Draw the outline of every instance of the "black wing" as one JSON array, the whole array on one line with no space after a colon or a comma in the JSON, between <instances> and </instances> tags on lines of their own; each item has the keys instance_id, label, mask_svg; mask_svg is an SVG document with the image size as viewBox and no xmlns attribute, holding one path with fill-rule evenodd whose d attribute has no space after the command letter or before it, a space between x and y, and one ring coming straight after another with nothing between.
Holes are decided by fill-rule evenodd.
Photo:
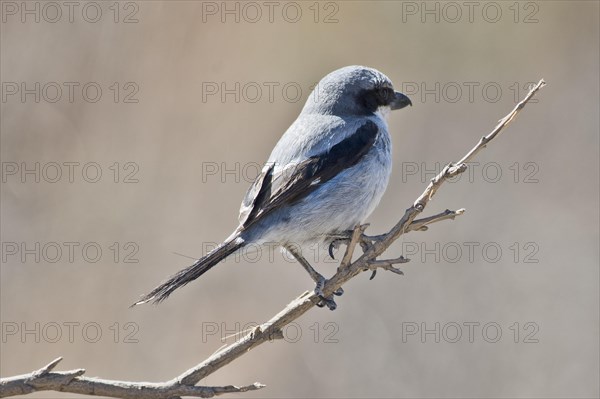
<instances>
[{"instance_id":1,"label":"black wing","mask_svg":"<svg viewBox=\"0 0 600 399\"><path fill-rule=\"evenodd\" d=\"M372 147L377 137L378 129L377 125L369 120L348 137L335 145L329 151L311 157L297 164L292 165L274 175L275 165L267 165L249 189L243 204L240 216L240 228L245 229L273 210L281 206L294 204L307 196L323 184L330 180L344 170L356 165L367 153Z\"/></svg>"}]
</instances>

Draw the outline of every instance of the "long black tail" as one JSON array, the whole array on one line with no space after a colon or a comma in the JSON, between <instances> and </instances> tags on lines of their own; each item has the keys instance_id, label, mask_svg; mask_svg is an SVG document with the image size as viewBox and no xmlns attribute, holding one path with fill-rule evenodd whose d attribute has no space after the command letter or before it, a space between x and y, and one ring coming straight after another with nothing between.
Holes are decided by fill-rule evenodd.
<instances>
[{"instance_id":1,"label":"long black tail","mask_svg":"<svg viewBox=\"0 0 600 399\"><path fill-rule=\"evenodd\" d=\"M237 250L245 245L244 240L238 237L229 237L226 241L190 266L178 272L157 287L148 294L143 296L140 300L132 305L133 306L150 302L157 304L166 299L172 292L181 287L196 279Z\"/></svg>"}]
</instances>

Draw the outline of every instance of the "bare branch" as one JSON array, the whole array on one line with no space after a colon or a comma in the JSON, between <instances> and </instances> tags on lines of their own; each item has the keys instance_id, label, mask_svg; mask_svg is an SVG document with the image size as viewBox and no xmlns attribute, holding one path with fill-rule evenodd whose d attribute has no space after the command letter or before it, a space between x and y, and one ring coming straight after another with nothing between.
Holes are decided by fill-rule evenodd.
<instances>
[{"instance_id":1,"label":"bare branch","mask_svg":"<svg viewBox=\"0 0 600 399\"><path fill-rule=\"evenodd\" d=\"M207 398L226 393L243 392L260 389L265 386L258 383L242 387L230 386L216 387L194 386L201 380L261 344L282 337L282 330L286 325L300 317L319 302L320 298L313 292L305 292L286 306L283 310L266 322L250 331L237 341L220 349L204 361L170 381L162 383L130 382L105 380L83 377L84 369L60 372L52 371L62 358L58 358L43 368L28 374L0 379L0 398L47 390L130 399L136 398L161 399L172 399L186 396ZM485 136L464 156L457 162L446 165L440 173L434 177L424 191L405 212L399 222L386 234L371 237L363 235L366 225L356 227L348 244L344 256L336 273L323 287L323 295L329 296L349 280L364 271L370 270L374 272L379 268L398 274L403 272L393 266L409 261L402 257L386 260L377 260L391 244L403 234L412 231L425 231L430 224L454 218L464 213L464 209L453 211L448 210L426 218L414 219L420 214L437 191L447 179L465 171L467 163L511 122L537 92L546 83L541 79L506 117L502 118L492 132ZM353 262L351 261L357 242L363 247L363 254Z\"/></svg>"},{"instance_id":2,"label":"bare branch","mask_svg":"<svg viewBox=\"0 0 600 399\"><path fill-rule=\"evenodd\" d=\"M446 220L454 220L455 217L463 214L467 211L463 208L455 211L449 210L448 209L438 214L423 218L414 220L407 228L406 232L415 231L424 231L428 230L427 225ZM387 234L381 234L383 235L371 236L363 236L363 240L364 239L371 241L375 241L383 239Z\"/></svg>"},{"instance_id":3,"label":"bare branch","mask_svg":"<svg viewBox=\"0 0 600 399\"><path fill-rule=\"evenodd\" d=\"M154 399L172 399L184 396L208 398L227 393L243 392L264 388L263 384L257 383L243 387L229 386L206 387L182 384L176 381L171 381L163 383L131 382L107 380L83 377L84 369L60 372L53 372L54 367L63 359L59 357L46 366L31 373L7 378L0 380L0 398L18 395L24 395L39 391L49 390L95 396L104 396L127 399L137 399L141 398Z\"/></svg>"},{"instance_id":4,"label":"bare branch","mask_svg":"<svg viewBox=\"0 0 600 399\"><path fill-rule=\"evenodd\" d=\"M492 140L510 123L511 123L518 114L536 93L540 89L546 85L546 83L542 78L537 84L533 86L523 100L521 100L509 114L500 120L498 124L491 133L481 138L480 142L459 161L458 160L457 165L461 165L471 161L480 150L482 149Z\"/></svg>"},{"instance_id":5,"label":"bare branch","mask_svg":"<svg viewBox=\"0 0 600 399\"><path fill-rule=\"evenodd\" d=\"M461 215L465 212L465 208L460 209L455 211L447 210L436 215L420 219L415 220L411 223L409 227L409 231L425 231L428 229L427 225L445 220L454 220L455 217Z\"/></svg>"}]
</instances>

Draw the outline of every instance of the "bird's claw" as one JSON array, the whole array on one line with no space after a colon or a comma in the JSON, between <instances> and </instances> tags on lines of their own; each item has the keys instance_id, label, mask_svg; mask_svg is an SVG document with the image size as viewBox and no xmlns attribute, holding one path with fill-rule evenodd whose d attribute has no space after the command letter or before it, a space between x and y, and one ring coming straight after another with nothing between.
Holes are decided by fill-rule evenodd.
<instances>
[{"instance_id":1,"label":"bird's claw","mask_svg":"<svg viewBox=\"0 0 600 399\"><path fill-rule=\"evenodd\" d=\"M334 254L334 250L337 250L341 244L347 245L349 242L353 231L349 231L345 233L349 235L348 237L342 236L333 239L328 248L328 252L331 259L335 259ZM379 236L368 236L362 233L358 242L364 252L366 252L372 247L374 242L380 239Z\"/></svg>"},{"instance_id":2,"label":"bird's claw","mask_svg":"<svg viewBox=\"0 0 600 399\"><path fill-rule=\"evenodd\" d=\"M318 307L322 307L326 306L331 310L333 311L334 310L337 308L337 304L335 302L332 297L327 298L321 297L319 302L317 304Z\"/></svg>"},{"instance_id":3,"label":"bird's claw","mask_svg":"<svg viewBox=\"0 0 600 399\"><path fill-rule=\"evenodd\" d=\"M337 296L341 296L344 292L344 291L341 287L332 293L334 294L327 297L323 294L323 289L327 281L325 278L321 278L316 284L314 292L318 296L320 300L317 304L318 307L322 307L327 306L330 310L334 310L338 307L333 298L333 295Z\"/></svg>"},{"instance_id":4,"label":"bird's claw","mask_svg":"<svg viewBox=\"0 0 600 399\"><path fill-rule=\"evenodd\" d=\"M337 233L334 233L328 237L332 240L328 248L328 252L331 258L331 259L335 259L333 251L339 248L340 244L348 244L352 236L353 232L352 230L348 230Z\"/></svg>"},{"instance_id":5,"label":"bird's claw","mask_svg":"<svg viewBox=\"0 0 600 399\"><path fill-rule=\"evenodd\" d=\"M333 254L334 249L337 249L339 245L337 239L336 241L332 241L329 246L328 251L330 257L335 260L334 253Z\"/></svg>"}]
</instances>

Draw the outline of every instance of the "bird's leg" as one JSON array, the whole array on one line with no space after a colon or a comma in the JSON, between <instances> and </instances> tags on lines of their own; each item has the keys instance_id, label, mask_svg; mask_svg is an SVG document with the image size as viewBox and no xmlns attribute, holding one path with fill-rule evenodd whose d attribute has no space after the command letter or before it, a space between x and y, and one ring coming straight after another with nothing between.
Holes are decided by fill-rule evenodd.
<instances>
[{"instance_id":1,"label":"bird's leg","mask_svg":"<svg viewBox=\"0 0 600 399\"><path fill-rule=\"evenodd\" d=\"M324 276L317 272L303 256L295 249L290 246L285 246L285 249L292 254L293 257L301 264L311 277L316 284L315 291L314 289L315 294L319 296L320 300L317 306L322 307L326 305L330 310L336 310L337 305L333 299L333 296L325 297L323 291L322 292L324 286L327 281ZM343 294L343 290L340 288L333 293L338 296Z\"/></svg>"}]
</instances>

